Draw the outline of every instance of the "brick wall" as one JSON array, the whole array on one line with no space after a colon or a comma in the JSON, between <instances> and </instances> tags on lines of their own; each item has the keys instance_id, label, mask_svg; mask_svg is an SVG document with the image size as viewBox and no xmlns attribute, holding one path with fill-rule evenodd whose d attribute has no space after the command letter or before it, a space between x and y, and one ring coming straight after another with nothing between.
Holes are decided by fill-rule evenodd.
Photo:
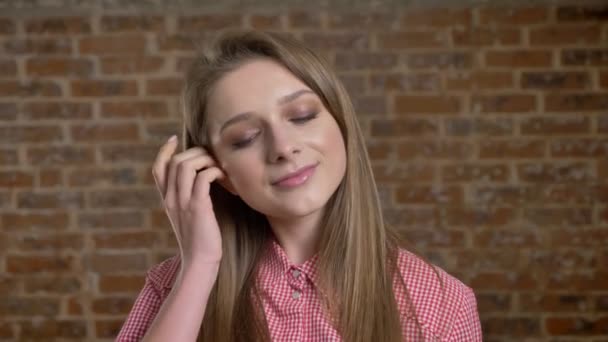
<instances>
[{"instance_id":1,"label":"brick wall","mask_svg":"<svg viewBox=\"0 0 608 342\"><path fill-rule=\"evenodd\" d=\"M364 126L389 222L407 231L420 252L476 289L486 341L608 341L608 6L537 4L532 7L455 7L369 6L354 12L345 7L287 8L225 6L137 11L137 7L119 8L24 8L1 3L0 28L0 340L112 340L143 283L145 270L174 252L176 246L153 185L150 167L158 146L171 134L179 131L178 96L182 70L191 57L196 37L208 37L224 27L247 27L290 31L331 59L350 90Z\"/></svg>"}]
</instances>

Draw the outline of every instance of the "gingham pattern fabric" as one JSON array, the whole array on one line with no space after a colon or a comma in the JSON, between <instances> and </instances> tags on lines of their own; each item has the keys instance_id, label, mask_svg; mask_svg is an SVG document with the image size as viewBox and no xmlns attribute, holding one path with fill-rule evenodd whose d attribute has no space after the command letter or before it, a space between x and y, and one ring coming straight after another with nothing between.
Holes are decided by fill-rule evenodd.
<instances>
[{"instance_id":1,"label":"gingham pattern fabric","mask_svg":"<svg viewBox=\"0 0 608 342\"><path fill-rule=\"evenodd\" d=\"M475 296L471 289L439 268L435 267L442 281L428 264L410 252L400 249L398 265L402 277L408 289L413 309L408 303L406 294L398 276L394 282L394 293L401 316L403 337L405 341L420 341L473 342L482 341L482 337ZM273 341L341 341L339 333L333 328L322 308L319 291L317 291L316 255L301 265L294 265L290 263L283 249L276 241L271 240L260 263L260 270L257 281L269 330ZM166 260L153 268L148 272L145 285L138 297L116 340L120 342L140 341L157 313L163 301L168 295L180 266L178 256ZM418 322L414 319L413 310L415 310Z\"/></svg>"}]
</instances>

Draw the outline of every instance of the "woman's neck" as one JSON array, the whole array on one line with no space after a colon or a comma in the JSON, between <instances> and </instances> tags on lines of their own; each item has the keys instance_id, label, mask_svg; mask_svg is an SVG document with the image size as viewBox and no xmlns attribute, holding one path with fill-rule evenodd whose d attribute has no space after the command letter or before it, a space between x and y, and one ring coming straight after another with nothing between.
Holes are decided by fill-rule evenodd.
<instances>
[{"instance_id":1,"label":"woman's neck","mask_svg":"<svg viewBox=\"0 0 608 342\"><path fill-rule=\"evenodd\" d=\"M285 252L290 262L297 265L302 264L313 256L317 251L318 243L321 233L321 224L322 211L320 210L305 216L296 218L284 219L274 218L268 217L268 219L274 234Z\"/></svg>"}]
</instances>

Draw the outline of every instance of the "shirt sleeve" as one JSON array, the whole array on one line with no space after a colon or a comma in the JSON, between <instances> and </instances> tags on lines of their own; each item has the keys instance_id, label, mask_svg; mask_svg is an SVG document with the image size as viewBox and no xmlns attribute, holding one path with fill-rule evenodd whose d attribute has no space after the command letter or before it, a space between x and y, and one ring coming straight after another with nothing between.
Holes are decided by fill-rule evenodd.
<instances>
[{"instance_id":1,"label":"shirt sleeve","mask_svg":"<svg viewBox=\"0 0 608 342\"><path fill-rule=\"evenodd\" d=\"M459 310L458 316L454 325L448 341L451 342L482 342L482 334L480 321L478 313L477 304L474 292L469 288L468 288L462 305Z\"/></svg>"},{"instance_id":2,"label":"shirt sleeve","mask_svg":"<svg viewBox=\"0 0 608 342\"><path fill-rule=\"evenodd\" d=\"M147 278L144 287L138 296L130 312L115 341L118 342L137 342L141 340L157 314L162 304L162 298L157 288L152 283L149 278Z\"/></svg>"}]
</instances>

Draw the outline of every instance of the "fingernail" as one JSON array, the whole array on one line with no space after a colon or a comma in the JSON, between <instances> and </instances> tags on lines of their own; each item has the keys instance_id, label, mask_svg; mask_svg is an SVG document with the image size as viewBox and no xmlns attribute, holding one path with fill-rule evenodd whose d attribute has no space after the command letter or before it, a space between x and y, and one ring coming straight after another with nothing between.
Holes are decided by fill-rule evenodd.
<instances>
[{"instance_id":1,"label":"fingernail","mask_svg":"<svg viewBox=\"0 0 608 342\"><path fill-rule=\"evenodd\" d=\"M172 135L168 140L168 142L175 142L177 140L177 136L176 135Z\"/></svg>"}]
</instances>

